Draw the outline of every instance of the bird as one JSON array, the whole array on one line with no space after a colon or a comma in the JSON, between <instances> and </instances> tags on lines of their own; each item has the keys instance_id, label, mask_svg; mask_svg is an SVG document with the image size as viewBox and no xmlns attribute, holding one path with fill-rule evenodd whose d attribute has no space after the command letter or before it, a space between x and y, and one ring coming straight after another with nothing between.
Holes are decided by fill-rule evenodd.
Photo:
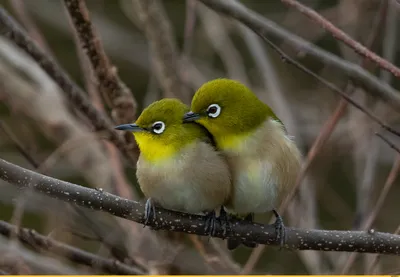
<instances>
[{"instance_id":1,"label":"bird","mask_svg":"<svg viewBox=\"0 0 400 277\"><path fill-rule=\"evenodd\" d=\"M231 197L225 207L227 214L253 222L253 214L271 212L275 214L276 239L280 244L282 249L285 239L285 228L282 217L277 213L277 208L295 185L297 176L301 167L302 155L293 138L289 136L282 122L268 105L261 101L248 87L236 80L221 78L206 82L195 92L191 104L191 110L184 115L183 119L185 123L195 122L201 124L210 132L214 139L218 150L224 154L231 169L233 187ZM232 250L238 247L242 241L233 237L227 239L227 248Z\"/></svg>"},{"instance_id":2,"label":"bird","mask_svg":"<svg viewBox=\"0 0 400 277\"><path fill-rule=\"evenodd\" d=\"M217 218L215 212L218 208L222 209L223 205L228 201L232 188L230 169L224 156L216 150L209 132L202 126L196 123L190 124L184 124L182 120L183 115L190 110L189 106L174 98L165 98L150 104L145 108L134 124L124 124L114 127L118 130L123 130L132 132L139 148L140 154L137 163L137 177L140 188L147 199L145 207L145 227L150 219L156 215L156 206L171 210L193 214L205 214L207 219L205 227L210 233L214 231Z\"/></svg>"}]
</instances>

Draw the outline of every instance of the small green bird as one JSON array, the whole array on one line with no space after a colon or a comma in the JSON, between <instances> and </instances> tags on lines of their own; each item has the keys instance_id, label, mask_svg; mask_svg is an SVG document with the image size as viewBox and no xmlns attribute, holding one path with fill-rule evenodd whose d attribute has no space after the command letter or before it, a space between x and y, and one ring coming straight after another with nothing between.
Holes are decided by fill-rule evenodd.
<instances>
[{"instance_id":1,"label":"small green bird","mask_svg":"<svg viewBox=\"0 0 400 277\"><path fill-rule=\"evenodd\" d=\"M301 154L294 142L289 138L282 123L268 105L259 100L251 90L239 82L228 79L217 79L206 83L200 87L193 97L191 105L191 112L186 113L183 118L184 122L196 122L204 126L213 136L218 149L226 156L232 172L233 188L230 200L225 207L229 213L241 216L246 216L246 220L253 221L253 213L261 213L273 211L276 217L277 240L283 245L285 235L283 221L279 214L275 210L294 185L301 165ZM231 237L228 241L228 248L232 250L240 245L240 240Z\"/></svg>"},{"instance_id":2,"label":"small green bird","mask_svg":"<svg viewBox=\"0 0 400 277\"><path fill-rule=\"evenodd\" d=\"M230 171L224 156L219 153L211 143L210 135L206 129L197 123L184 124L182 120L183 115L191 109L177 99L170 99L166 98L153 103L144 110L134 124L125 124L114 127L119 130L126 130L132 132L140 150L140 154L137 164L137 176L140 187L144 194L148 199L146 203L145 220L146 225L151 216L155 216L155 204L167 209L195 214L204 212L209 216L205 227L212 232L214 227L216 218L215 209L220 208L226 203L230 196L232 187Z\"/></svg>"}]
</instances>

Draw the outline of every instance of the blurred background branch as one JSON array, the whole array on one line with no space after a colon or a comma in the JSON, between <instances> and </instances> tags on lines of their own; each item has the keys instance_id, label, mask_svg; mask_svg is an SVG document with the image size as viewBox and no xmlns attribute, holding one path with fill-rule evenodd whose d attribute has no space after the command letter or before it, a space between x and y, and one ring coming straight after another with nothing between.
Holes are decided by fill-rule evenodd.
<instances>
[{"instance_id":1,"label":"blurred background branch","mask_svg":"<svg viewBox=\"0 0 400 277\"><path fill-rule=\"evenodd\" d=\"M191 99L186 87L182 80L182 71L180 67L178 48L177 49L173 28L170 23L164 10L162 1L158 0L133 0L132 3L135 12L140 21L140 25L146 35L151 53L150 59L159 83L162 88L164 97L177 97L187 104L190 104Z\"/></svg>"},{"instance_id":2,"label":"blurred background branch","mask_svg":"<svg viewBox=\"0 0 400 277\"><path fill-rule=\"evenodd\" d=\"M394 65L389 61L377 55L358 42L354 40L345 33L339 29L330 22L313 10L309 8L295 0L280 0L285 4L296 9L307 16L323 28L332 34L332 36L341 41L347 45L351 48L357 53L374 62L381 68L391 73L395 76L399 78L400 76L400 69Z\"/></svg>"}]
</instances>

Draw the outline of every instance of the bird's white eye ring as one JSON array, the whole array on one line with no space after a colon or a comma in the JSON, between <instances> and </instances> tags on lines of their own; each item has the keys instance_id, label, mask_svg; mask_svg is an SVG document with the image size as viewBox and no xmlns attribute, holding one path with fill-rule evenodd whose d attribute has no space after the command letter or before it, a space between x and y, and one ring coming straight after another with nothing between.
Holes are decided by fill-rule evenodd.
<instances>
[{"instance_id":1,"label":"bird's white eye ring","mask_svg":"<svg viewBox=\"0 0 400 277\"><path fill-rule=\"evenodd\" d=\"M217 104L211 104L207 109L207 113L209 117L215 118L219 116L221 112L221 107Z\"/></svg>"},{"instance_id":2,"label":"bird's white eye ring","mask_svg":"<svg viewBox=\"0 0 400 277\"><path fill-rule=\"evenodd\" d=\"M161 121L157 121L153 123L152 127L152 131L157 134L160 134L164 132L165 128L166 127L164 122Z\"/></svg>"}]
</instances>

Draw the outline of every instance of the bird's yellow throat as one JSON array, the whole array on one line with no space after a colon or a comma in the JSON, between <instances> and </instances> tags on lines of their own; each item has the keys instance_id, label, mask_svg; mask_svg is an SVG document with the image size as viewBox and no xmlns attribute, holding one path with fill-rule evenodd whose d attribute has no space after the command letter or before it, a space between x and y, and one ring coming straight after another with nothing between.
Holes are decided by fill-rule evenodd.
<instances>
[{"instance_id":1,"label":"bird's yellow throat","mask_svg":"<svg viewBox=\"0 0 400 277\"><path fill-rule=\"evenodd\" d=\"M224 149L239 150L243 144L244 141L251 136L253 132L249 133L248 133L233 135L225 136L227 135L222 135L218 137L214 137L217 143L219 149Z\"/></svg>"},{"instance_id":2,"label":"bird's yellow throat","mask_svg":"<svg viewBox=\"0 0 400 277\"><path fill-rule=\"evenodd\" d=\"M233 134L228 134L228 132L219 126L205 119L201 119L197 122L207 128L213 136L216 143L219 149L224 150L238 150L242 145L245 140L255 133L256 129L248 132L244 132Z\"/></svg>"},{"instance_id":3,"label":"bird's yellow throat","mask_svg":"<svg viewBox=\"0 0 400 277\"><path fill-rule=\"evenodd\" d=\"M149 134L143 132L141 133L134 133L135 139L140 149L141 153L147 161L154 163L159 163L167 160L175 156L181 148L183 146L181 145L171 143L167 144L158 139L156 139Z\"/></svg>"}]
</instances>

